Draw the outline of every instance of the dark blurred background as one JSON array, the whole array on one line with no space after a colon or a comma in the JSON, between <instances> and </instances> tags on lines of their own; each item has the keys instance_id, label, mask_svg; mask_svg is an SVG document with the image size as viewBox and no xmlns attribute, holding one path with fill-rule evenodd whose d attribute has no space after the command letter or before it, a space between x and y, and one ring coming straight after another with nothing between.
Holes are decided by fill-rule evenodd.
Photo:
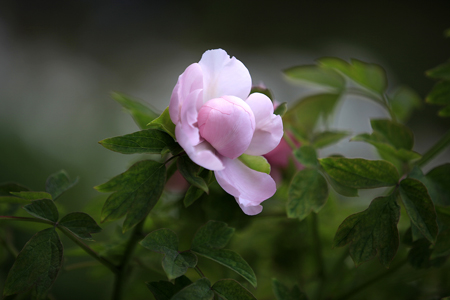
<instances>
[{"instance_id":1,"label":"dark blurred background","mask_svg":"<svg viewBox=\"0 0 450 300\"><path fill-rule=\"evenodd\" d=\"M282 1L154 1L126 0L104 1L78 0L1 0L0 5L0 181L16 181L34 190L43 190L46 176L63 168L71 175L80 177L79 184L67 194L64 201L69 210L81 210L99 195L92 188L126 169L133 158L108 151L96 143L104 138L130 133L139 129L109 96L110 91L120 91L142 100L161 112L168 105L171 93L178 77L188 65L199 60L206 49L222 48L243 62L249 70L255 84L262 82L273 91L278 101L296 101L302 89L286 81L280 70L296 65L313 63L314 59L324 56L337 56L345 59L354 58L380 64L386 69L391 87L409 85L424 98L435 82L424 77L424 72L449 58L450 39L445 39L442 32L450 26L448 1ZM416 134L416 151L423 152L446 131L450 123L437 117L437 107L427 107L414 114L408 124ZM369 118L386 115L381 108L370 105L360 107L350 98L345 106L354 109L345 119L358 115L359 120L344 125L338 115L334 125L363 132L370 131ZM450 155L447 151L440 156L441 161ZM346 149L342 146L333 152Z\"/></svg>"}]
</instances>

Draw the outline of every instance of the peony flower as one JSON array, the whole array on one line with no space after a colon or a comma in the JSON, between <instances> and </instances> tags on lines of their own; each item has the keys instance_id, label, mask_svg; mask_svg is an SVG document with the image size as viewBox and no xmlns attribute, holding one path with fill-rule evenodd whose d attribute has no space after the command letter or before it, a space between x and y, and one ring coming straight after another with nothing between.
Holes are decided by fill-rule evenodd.
<instances>
[{"instance_id":1,"label":"peony flower","mask_svg":"<svg viewBox=\"0 0 450 300\"><path fill-rule=\"evenodd\" d=\"M281 117L273 114L274 110L271 100L265 95L258 93L249 94L251 89L251 77L246 67L234 57L230 58L228 54L222 49L206 51L199 62L191 64L179 77L172 94L169 109L171 119L176 126L175 135L178 142L193 162L207 169L213 170L218 183L226 192L233 195L245 214L254 215L262 211L261 202L273 196L276 190L276 184L270 175L251 169L238 159L243 154L258 156L268 153L278 145L283 135L283 127Z\"/></svg>"}]
</instances>

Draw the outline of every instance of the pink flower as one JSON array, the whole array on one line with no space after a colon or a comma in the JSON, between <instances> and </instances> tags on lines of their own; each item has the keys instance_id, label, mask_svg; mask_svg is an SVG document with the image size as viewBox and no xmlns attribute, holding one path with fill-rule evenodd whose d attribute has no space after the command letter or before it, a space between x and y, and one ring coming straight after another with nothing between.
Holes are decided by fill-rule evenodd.
<instances>
[{"instance_id":1,"label":"pink flower","mask_svg":"<svg viewBox=\"0 0 450 300\"><path fill-rule=\"evenodd\" d=\"M192 63L179 77L172 94L169 109L171 119L176 126L175 133L177 141L195 163L214 172L218 183L226 192L234 196L245 214L254 215L262 211L261 202L273 196L276 190L275 182L270 175L250 169L237 158L243 154L254 155L263 155L274 149L279 143L283 134L283 127L281 117L273 114L273 106L271 100L265 95L258 93L249 94L251 89L251 77L246 67L234 57L230 58L223 49L205 51L199 63Z\"/></svg>"}]
</instances>

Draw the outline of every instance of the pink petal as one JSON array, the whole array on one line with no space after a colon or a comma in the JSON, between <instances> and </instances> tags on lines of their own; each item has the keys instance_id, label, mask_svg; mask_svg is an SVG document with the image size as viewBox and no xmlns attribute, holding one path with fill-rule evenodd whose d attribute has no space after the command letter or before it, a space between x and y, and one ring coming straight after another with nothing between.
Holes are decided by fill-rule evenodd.
<instances>
[{"instance_id":1,"label":"pink petal","mask_svg":"<svg viewBox=\"0 0 450 300\"><path fill-rule=\"evenodd\" d=\"M207 101L201 108L198 114L198 127L200 131L200 136L210 143L220 154L229 158L234 159L238 157L244 153L248 147L252 139L255 126L255 122L253 113L250 107L242 100L236 97L230 96L223 96L222 98L218 98Z\"/></svg>"},{"instance_id":2,"label":"pink petal","mask_svg":"<svg viewBox=\"0 0 450 300\"><path fill-rule=\"evenodd\" d=\"M253 205L246 206L242 203L240 203L240 199L242 201L242 197L241 199L235 197L240 207L245 214L250 215L256 215L262 212L263 208L262 205L258 205L252 206Z\"/></svg>"},{"instance_id":3,"label":"pink petal","mask_svg":"<svg viewBox=\"0 0 450 300\"><path fill-rule=\"evenodd\" d=\"M192 91L203 88L203 80L202 69L198 63L194 63L187 67L185 71L179 76L178 81L172 93L171 100L169 106L169 111L172 122L176 124L179 122L181 107L184 101Z\"/></svg>"},{"instance_id":4,"label":"pink petal","mask_svg":"<svg viewBox=\"0 0 450 300\"><path fill-rule=\"evenodd\" d=\"M251 89L251 77L246 67L242 63L234 57L230 58L228 54L221 49L212 50L206 51L199 62L203 73L203 86L204 90L203 99L203 103L211 99L217 98L226 95L235 96L244 99L247 97Z\"/></svg>"},{"instance_id":5,"label":"pink petal","mask_svg":"<svg viewBox=\"0 0 450 300\"><path fill-rule=\"evenodd\" d=\"M179 122L175 125L178 127L182 124L183 130L178 132L178 135L176 130L175 134L177 141L180 139L180 135L183 135L182 139L187 142L191 145L194 146L198 144L203 140L200 136L199 130L197 124L198 111L197 110L197 101L202 98L202 90L195 90L188 95L185 99L183 104L181 107ZM182 144L181 147L185 148Z\"/></svg>"},{"instance_id":6,"label":"pink petal","mask_svg":"<svg viewBox=\"0 0 450 300\"><path fill-rule=\"evenodd\" d=\"M270 175L250 169L237 159L233 160L222 156L222 162L224 163L225 169L219 171L215 171L215 175L218 183L226 192L236 197L239 204L245 206L243 207L252 207L260 205L260 203L274 195L276 191L276 184ZM247 211L251 212L250 208Z\"/></svg>"},{"instance_id":7,"label":"pink petal","mask_svg":"<svg viewBox=\"0 0 450 300\"><path fill-rule=\"evenodd\" d=\"M279 144L283 134L283 126L281 117L273 114L274 111L272 102L266 95L259 93L253 93L247 98L246 102L251 108L255 116L255 132L252 140L246 152L244 153L251 155L263 155L271 151Z\"/></svg>"}]
</instances>

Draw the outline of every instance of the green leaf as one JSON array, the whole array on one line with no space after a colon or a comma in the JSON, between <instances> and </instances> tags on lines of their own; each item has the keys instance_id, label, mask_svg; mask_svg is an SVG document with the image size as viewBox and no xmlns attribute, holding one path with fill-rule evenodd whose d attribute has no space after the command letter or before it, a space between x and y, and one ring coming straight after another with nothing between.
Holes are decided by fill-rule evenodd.
<instances>
[{"instance_id":1,"label":"green leaf","mask_svg":"<svg viewBox=\"0 0 450 300\"><path fill-rule=\"evenodd\" d=\"M328 186L326 181L320 173L315 169L305 169L298 172L294 177L289 187L287 207L287 214L289 218L298 218L302 220L308 216L311 211L318 213L325 204L328 197Z\"/></svg>"},{"instance_id":2,"label":"green leaf","mask_svg":"<svg viewBox=\"0 0 450 300\"><path fill-rule=\"evenodd\" d=\"M306 300L309 298L304 293L300 291L298 285L294 285L292 289L290 291L288 287L281 283L276 279L272 279L272 289L275 295L276 299L277 300Z\"/></svg>"},{"instance_id":3,"label":"green leaf","mask_svg":"<svg viewBox=\"0 0 450 300\"><path fill-rule=\"evenodd\" d=\"M172 280L185 274L188 268L194 268L197 263L197 257L189 251L180 253L178 251L178 244L179 242L176 233L168 229L160 229L152 232L145 237L139 244L152 251L163 253L164 257L162 261L162 265L164 270L168 276L169 280Z\"/></svg>"},{"instance_id":4,"label":"green leaf","mask_svg":"<svg viewBox=\"0 0 450 300\"><path fill-rule=\"evenodd\" d=\"M438 79L450 80L450 61L447 62L436 67L427 71L426 70L426 75L431 78Z\"/></svg>"},{"instance_id":5,"label":"green leaf","mask_svg":"<svg viewBox=\"0 0 450 300\"><path fill-rule=\"evenodd\" d=\"M429 94L428 94L426 98L426 102L431 104L444 105L445 107L441 110L439 111L439 115L442 116L447 116L449 115L447 111L450 109L450 81L441 81L437 83L436 83Z\"/></svg>"},{"instance_id":6,"label":"green leaf","mask_svg":"<svg viewBox=\"0 0 450 300\"><path fill-rule=\"evenodd\" d=\"M251 169L252 169L256 171L268 174L270 174L271 167L266 158L262 156L255 156L249 155L245 153L238 157L238 159L245 165Z\"/></svg>"},{"instance_id":7,"label":"green leaf","mask_svg":"<svg viewBox=\"0 0 450 300\"><path fill-rule=\"evenodd\" d=\"M31 204L26 205L23 207L27 212L36 217L42 219L51 221L56 223L58 221L59 217L58 211L53 201L49 199L43 199L39 200L35 200L30 203Z\"/></svg>"},{"instance_id":8,"label":"green leaf","mask_svg":"<svg viewBox=\"0 0 450 300\"><path fill-rule=\"evenodd\" d=\"M438 227L436 219L436 214L434 206L425 186L418 180L410 178L406 178L400 182L400 193L407 212L412 222L431 243L435 242L438 231Z\"/></svg>"},{"instance_id":9,"label":"green leaf","mask_svg":"<svg viewBox=\"0 0 450 300\"><path fill-rule=\"evenodd\" d=\"M411 150L414 144L414 136L410 129L404 125L393 121L388 119L371 119L371 126L374 131L378 133L384 138L386 142L393 146L397 149L402 149Z\"/></svg>"},{"instance_id":10,"label":"green leaf","mask_svg":"<svg viewBox=\"0 0 450 300\"><path fill-rule=\"evenodd\" d=\"M118 102L132 117L137 125L142 129L148 129L147 124L153 120L158 117L158 114L153 110L147 106L138 101L134 100L127 96L121 93L113 92L111 97Z\"/></svg>"},{"instance_id":11,"label":"green leaf","mask_svg":"<svg viewBox=\"0 0 450 300\"><path fill-rule=\"evenodd\" d=\"M59 238L53 227L41 231L35 234L25 245L21 251L8 274L4 288L3 295L6 296L25 291L31 288L34 296L38 298L43 298L55 280L62 265L63 251L63 247Z\"/></svg>"},{"instance_id":12,"label":"green leaf","mask_svg":"<svg viewBox=\"0 0 450 300\"><path fill-rule=\"evenodd\" d=\"M185 179L192 185L197 187L201 189L208 194L209 190L208 186L205 181L199 174L202 170L200 166L194 163L187 155L183 155L177 159L177 163L178 169Z\"/></svg>"},{"instance_id":13,"label":"green leaf","mask_svg":"<svg viewBox=\"0 0 450 300\"><path fill-rule=\"evenodd\" d=\"M408 120L414 110L421 107L422 100L420 96L413 90L407 87L403 86L397 89L393 94L393 95L389 97L389 101L392 111L397 118L398 119L403 122Z\"/></svg>"},{"instance_id":14,"label":"green leaf","mask_svg":"<svg viewBox=\"0 0 450 300\"><path fill-rule=\"evenodd\" d=\"M147 128L160 130L167 133L174 139L176 139L175 134L175 125L172 121L170 117L169 108L167 107L160 116L149 123L147 124Z\"/></svg>"},{"instance_id":15,"label":"green leaf","mask_svg":"<svg viewBox=\"0 0 450 300\"><path fill-rule=\"evenodd\" d=\"M11 182L7 182L0 184L0 203L19 204L27 204L30 202L29 201L22 198L12 196L10 192L15 192L28 191L28 188L25 187L19 184Z\"/></svg>"},{"instance_id":16,"label":"green leaf","mask_svg":"<svg viewBox=\"0 0 450 300\"><path fill-rule=\"evenodd\" d=\"M397 169L389 162L377 160L352 159L337 157L327 157L329 158L318 159L321 165L331 178L340 184L355 189L364 189L396 185L399 178Z\"/></svg>"},{"instance_id":17,"label":"green leaf","mask_svg":"<svg viewBox=\"0 0 450 300\"><path fill-rule=\"evenodd\" d=\"M103 207L101 221L114 220L126 215L126 218L123 224L123 231L127 231L145 218L159 199L164 189L166 174L166 169L164 164L149 160L145 160L136 163L125 172L116 176L107 182L94 188L101 192L115 192L108 197Z\"/></svg>"},{"instance_id":18,"label":"green leaf","mask_svg":"<svg viewBox=\"0 0 450 300\"><path fill-rule=\"evenodd\" d=\"M339 94L319 94L304 98L304 99L296 104L286 112L283 119L287 122L289 128L294 130L292 131L298 134L301 133L303 141L311 139L313 130L320 118L326 121L335 108L340 96Z\"/></svg>"},{"instance_id":19,"label":"green leaf","mask_svg":"<svg viewBox=\"0 0 450 300\"><path fill-rule=\"evenodd\" d=\"M435 244L433 248L433 253L432 251L431 259L441 257L445 257L450 255L450 208L446 208L436 207L436 211L438 219L439 229L439 233Z\"/></svg>"},{"instance_id":20,"label":"green leaf","mask_svg":"<svg viewBox=\"0 0 450 300\"><path fill-rule=\"evenodd\" d=\"M319 133L314 136L312 144L314 148L319 148L317 149L323 148L329 146L338 142L342 139L348 136L350 133L346 131L324 131Z\"/></svg>"},{"instance_id":21,"label":"green leaf","mask_svg":"<svg viewBox=\"0 0 450 300\"><path fill-rule=\"evenodd\" d=\"M250 292L239 283L232 279L223 279L218 281L212 286L212 290L216 292L220 297L221 299L228 300L249 300L256 299L251 292Z\"/></svg>"},{"instance_id":22,"label":"green leaf","mask_svg":"<svg viewBox=\"0 0 450 300\"><path fill-rule=\"evenodd\" d=\"M31 200L48 199L52 200L52 196L48 193L44 192L38 192L26 191L23 191L19 192L10 192L11 194L24 199Z\"/></svg>"},{"instance_id":23,"label":"green leaf","mask_svg":"<svg viewBox=\"0 0 450 300\"><path fill-rule=\"evenodd\" d=\"M317 155L316 151L313 147L306 145L302 146L294 151L293 153L295 157L302 165L312 167L316 167L318 164Z\"/></svg>"},{"instance_id":24,"label":"green leaf","mask_svg":"<svg viewBox=\"0 0 450 300\"><path fill-rule=\"evenodd\" d=\"M331 185L335 192L341 195L348 197L357 197L358 195L358 190L353 188L352 188L342 185L332 178L325 172L323 174L324 176L327 180L330 185Z\"/></svg>"},{"instance_id":25,"label":"green leaf","mask_svg":"<svg viewBox=\"0 0 450 300\"><path fill-rule=\"evenodd\" d=\"M78 237L85 240L94 241L91 235L93 233L98 233L102 230L91 216L85 213L81 212L74 212L68 214L61 219L57 224L66 228Z\"/></svg>"},{"instance_id":26,"label":"green leaf","mask_svg":"<svg viewBox=\"0 0 450 300\"><path fill-rule=\"evenodd\" d=\"M78 181L78 177L71 181L66 171L62 170L52 174L47 178L46 183L46 191L50 194L55 202L57 198L63 193L74 186Z\"/></svg>"},{"instance_id":27,"label":"green leaf","mask_svg":"<svg viewBox=\"0 0 450 300\"><path fill-rule=\"evenodd\" d=\"M202 278L184 288L174 295L170 300L210 300L214 298L214 293L211 289L210 281L206 278Z\"/></svg>"},{"instance_id":28,"label":"green leaf","mask_svg":"<svg viewBox=\"0 0 450 300\"><path fill-rule=\"evenodd\" d=\"M163 154L167 151L178 150L178 145L171 136L161 131L148 129L129 134L105 139L99 142L101 145L110 150L124 154L146 153Z\"/></svg>"},{"instance_id":29,"label":"green leaf","mask_svg":"<svg viewBox=\"0 0 450 300\"><path fill-rule=\"evenodd\" d=\"M173 283L167 281L151 282L146 282L147 286L155 298L157 300L170 300L172 296L184 288L192 283L187 277L183 275L175 279L175 282Z\"/></svg>"},{"instance_id":30,"label":"green leaf","mask_svg":"<svg viewBox=\"0 0 450 300\"><path fill-rule=\"evenodd\" d=\"M273 95L270 89L265 88L267 87L261 86L252 86L250 93L251 94L256 93L260 93L265 95L270 99L273 101Z\"/></svg>"},{"instance_id":31,"label":"green leaf","mask_svg":"<svg viewBox=\"0 0 450 300\"><path fill-rule=\"evenodd\" d=\"M430 183L432 188L428 188L429 185L425 184L431 197L433 201L436 205L446 206L450 206L450 163L447 163L434 168L425 175L427 179Z\"/></svg>"},{"instance_id":32,"label":"green leaf","mask_svg":"<svg viewBox=\"0 0 450 300\"><path fill-rule=\"evenodd\" d=\"M231 269L249 281L255 288L257 283L256 277L252 269L244 259L236 253L230 250L221 249L227 244L234 232L233 228L228 227L226 223L215 221L210 221L200 228L195 235L191 245L191 250L200 255L213 260Z\"/></svg>"},{"instance_id":33,"label":"green leaf","mask_svg":"<svg viewBox=\"0 0 450 300\"><path fill-rule=\"evenodd\" d=\"M195 186L191 185L188 189L186 193L183 201L184 205L186 208L190 206L204 194L203 190ZM205 169L198 174L204 179L208 186L211 182L213 177L213 175L212 171Z\"/></svg>"},{"instance_id":34,"label":"green leaf","mask_svg":"<svg viewBox=\"0 0 450 300\"><path fill-rule=\"evenodd\" d=\"M276 115L280 115L281 117L284 116L284 115L287 111L287 102L282 102L284 103L279 104L274 111L275 116Z\"/></svg>"},{"instance_id":35,"label":"green leaf","mask_svg":"<svg viewBox=\"0 0 450 300\"><path fill-rule=\"evenodd\" d=\"M368 209L359 213L349 216L339 227L333 242L334 246L341 247L350 243L349 251L356 265L358 265L372 258L379 252L379 258L381 263L387 268L395 255L399 245L399 238L397 226L400 216L400 207L396 201L398 194L394 193L386 197L379 197L373 200Z\"/></svg>"},{"instance_id":36,"label":"green leaf","mask_svg":"<svg viewBox=\"0 0 450 300\"><path fill-rule=\"evenodd\" d=\"M283 71L285 75L292 79L303 81L307 83L311 83L316 84L322 86L330 87L339 90L345 89L345 79L338 73L332 69L324 68L319 66L313 65L304 65L302 66L298 66L292 67Z\"/></svg>"},{"instance_id":37,"label":"green leaf","mask_svg":"<svg viewBox=\"0 0 450 300\"><path fill-rule=\"evenodd\" d=\"M387 87L387 81L386 74L384 70L380 65L374 64L366 63L356 59L351 59L350 63L338 58L326 57L318 60L319 65L325 67L333 69L338 71L347 76L354 81L364 87L370 90L379 94L383 94Z\"/></svg>"}]
</instances>

